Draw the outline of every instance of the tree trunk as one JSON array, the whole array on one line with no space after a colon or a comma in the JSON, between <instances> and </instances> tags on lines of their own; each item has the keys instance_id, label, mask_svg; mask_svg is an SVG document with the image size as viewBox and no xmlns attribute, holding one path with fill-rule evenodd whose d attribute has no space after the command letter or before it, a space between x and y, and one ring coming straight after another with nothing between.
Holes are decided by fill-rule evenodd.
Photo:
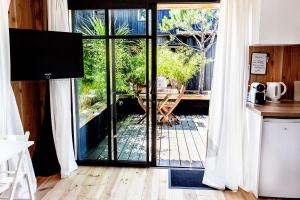
<instances>
[{"instance_id":1,"label":"tree trunk","mask_svg":"<svg viewBox=\"0 0 300 200\"><path fill-rule=\"evenodd\" d=\"M198 90L199 94L204 94L204 71L205 65L203 65L199 67L198 74L199 78L198 85Z\"/></svg>"}]
</instances>

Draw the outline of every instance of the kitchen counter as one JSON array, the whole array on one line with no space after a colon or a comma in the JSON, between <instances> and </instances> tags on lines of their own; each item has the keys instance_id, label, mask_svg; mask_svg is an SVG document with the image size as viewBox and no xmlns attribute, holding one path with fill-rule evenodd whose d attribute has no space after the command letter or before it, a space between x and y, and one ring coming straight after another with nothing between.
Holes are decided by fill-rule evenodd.
<instances>
[{"instance_id":1,"label":"kitchen counter","mask_svg":"<svg viewBox=\"0 0 300 200\"><path fill-rule=\"evenodd\" d=\"M280 103L276 103L266 102L266 104L264 105L256 105L251 103L247 103L247 108L251 110L264 117L300 117L300 102L288 101L281 101Z\"/></svg>"}]
</instances>

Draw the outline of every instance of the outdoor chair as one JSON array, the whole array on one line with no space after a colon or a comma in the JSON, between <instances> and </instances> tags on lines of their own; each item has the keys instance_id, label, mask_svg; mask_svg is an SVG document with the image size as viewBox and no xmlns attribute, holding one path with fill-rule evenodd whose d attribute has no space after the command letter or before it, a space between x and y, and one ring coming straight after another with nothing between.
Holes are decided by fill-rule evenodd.
<instances>
[{"instance_id":1,"label":"outdoor chair","mask_svg":"<svg viewBox=\"0 0 300 200\"><path fill-rule=\"evenodd\" d=\"M173 113L174 110L178 105L182 99L184 95L185 89L185 88L182 84L179 94L175 100L174 102L171 98L165 98L161 103L158 109L161 115L160 121L162 121L166 123L170 126L172 127L171 122L170 124L171 119L175 124L179 124L179 121Z\"/></svg>"},{"instance_id":2,"label":"outdoor chair","mask_svg":"<svg viewBox=\"0 0 300 200\"><path fill-rule=\"evenodd\" d=\"M142 109L143 109L144 113L143 115L137 123L140 124L146 117L146 101L141 97L143 96L137 96L137 98L138 102ZM161 109L170 97L170 94L167 94L159 103L158 101L157 110L156 108L157 113L161 114L162 116L163 114L161 110ZM150 103L149 106L151 105Z\"/></svg>"}]
</instances>

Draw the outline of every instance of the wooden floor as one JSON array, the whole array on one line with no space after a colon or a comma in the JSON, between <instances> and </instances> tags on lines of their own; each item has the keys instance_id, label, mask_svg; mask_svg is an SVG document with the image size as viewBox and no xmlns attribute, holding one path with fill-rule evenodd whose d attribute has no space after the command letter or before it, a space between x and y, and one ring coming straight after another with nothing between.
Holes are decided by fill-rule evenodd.
<instances>
[{"instance_id":1,"label":"wooden floor","mask_svg":"<svg viewBox=\"0 0 300 200\"><path fill-rule=\"evenodd\" d=\"M207 129L207 116L195 115L180 115L182 116L177 116L181 124L175 125L175 124L171 127L164 124L157 126L157 165L160 166L187 167L196 167L203 168L202 161L204 161L206 151ZM146 161L146 130L145 119L142 123L138 123L141 118L141 115L130 115L117 123L117 152L118 160ZM88 151L87 155L87 159L94 160L104 160L108 159L108 140L106 137L98 146Z\"/></svg>"},{"instance_id":2,"label":"wooden floor","mask_svg":"<svg viewBox=\"0 0 300 200\"><path fill-rule=\"evenodd\" d=\"M249 193L242 191L236 192L211 190L181 189L170 189L168 185L168 170L160 168L126 168L104 167L81 167L68 178L60 180L58 175L49 177L38 177L38 190L36 194L36 199L53 200L124 200L255 200L255 198ZM264 200L274 200L274 198L261 198Z\"/></svg>"}]
</instances>

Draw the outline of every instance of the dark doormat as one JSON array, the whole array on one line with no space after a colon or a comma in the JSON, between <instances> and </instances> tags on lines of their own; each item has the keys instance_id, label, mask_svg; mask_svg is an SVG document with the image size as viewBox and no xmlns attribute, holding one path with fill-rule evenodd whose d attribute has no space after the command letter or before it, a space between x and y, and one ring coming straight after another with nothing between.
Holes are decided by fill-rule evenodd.
<instances>
[{"instance_id":1,"label":"dark doormat","mask_svg":"<svg viewBox=\"0 0 300 200\"><path fill-rule=\"evenodd\" d=\"M169 169L169 187L172 188L181 188L190 189L209 190L214 190L214 188L212 188L203 184L202 183L203 178L204 174L204 170L184 169Z\"/></svg>"}]
</instances>

